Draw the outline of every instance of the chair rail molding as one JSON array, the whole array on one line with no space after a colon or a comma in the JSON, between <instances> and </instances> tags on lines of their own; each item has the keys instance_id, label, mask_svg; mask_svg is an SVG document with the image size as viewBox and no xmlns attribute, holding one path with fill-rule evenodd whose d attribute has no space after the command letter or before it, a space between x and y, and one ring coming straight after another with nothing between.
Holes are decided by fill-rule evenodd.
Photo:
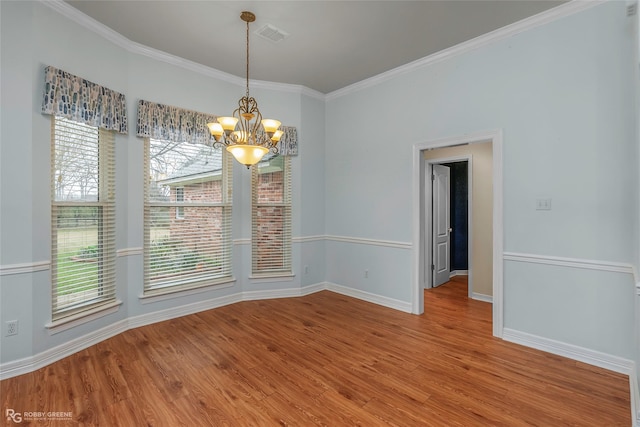
<instances>
[{"instance_id":1,"label":"chair rail molding","mask_svg":"<svg viewBox=\"0 0 640 427\"><path fill-rule=\"evenodd\" d=\"M517 262L541 264L565 267L623 273L633 275L634 282L638 283L637 273L636 268L632 264L619 262L595 260L545 255L513 252L503 252L503 259L506 261L513 261Z\"/></svg>"},{"instance_id":2,"label":"chair rail molding","mask_svg":"<svg viewBox=\"0 0 640 427\"><path fill-rule=\"evenodd\" d=\"M51 266L51 261L38 261L36 262L22 263L16 264L4 265L0 266L0 276L9 275L19 274L30 273L49 270Z\"/></svg>"},{"instance_id":3,"label":"chair rail molding","mask_svg":"<svg viewBox=\"0 0 640 427\"><path fill-rule=\"evenodd\" d=\"M392 241L364 238L350 237L344 236L328 235L324 238L328 241L351 243L355 244L368 245L388 247L394 248L405 249L412 249L412 243L408 242Z\"/></svg>"}]
</instances>

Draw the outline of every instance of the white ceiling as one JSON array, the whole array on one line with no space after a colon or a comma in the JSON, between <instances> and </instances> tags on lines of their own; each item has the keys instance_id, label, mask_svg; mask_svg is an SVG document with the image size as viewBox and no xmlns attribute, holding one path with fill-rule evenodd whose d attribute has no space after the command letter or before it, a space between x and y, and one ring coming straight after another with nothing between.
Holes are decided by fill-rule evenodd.
<instances>
[{"instance_id":1,"label":"white ceiling","mask_svg":"<svg viewBox=\"0 0 640 427\"><path fill-rule=\"evenodd\" d=\"M222 71L245 78L245 24L239 17L242 10L251 10L258 17L250 27L250 79L302 85L325 94L400 66L560 5L563 1L498 0L388 1L205 1L175 0L171 1L65 0L70 5L134 42ZM270 24L288 33L289 37L277 43L266 40L253 33L265 24Z\"/></svg>"}]
</instances>

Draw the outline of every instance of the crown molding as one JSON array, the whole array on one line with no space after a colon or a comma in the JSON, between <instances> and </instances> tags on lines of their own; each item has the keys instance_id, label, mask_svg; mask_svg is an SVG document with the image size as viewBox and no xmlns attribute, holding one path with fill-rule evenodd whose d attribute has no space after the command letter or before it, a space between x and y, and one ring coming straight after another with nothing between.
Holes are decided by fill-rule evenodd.
<instances>
[{"instance_id":1,"label":"crown molding","mask_svg":"<svg viewBox=\"0 0 640 427\"><path fill-rule=\"evenodd\" d=\"M146 46L131 40L71 6L62 0L39 0L40 3L124 49L131 53L138 54L219 80L242 87L246 86L244 78L228 73ZM300 94L319 99L325 101L325 94L300 85L255 80L251 80L251 87Z\"/></svg>"},{"instance_id":2,"label":"crown molding","mask_svg":"<svg viewBox=\"0 0 640 427\"><path fill-rule=\"evenodd\" d=\"M115 44L127 50L130 50L129 46L132 42L128 39L115 31L94 19L74 8L62 0L39 0L40 3L55 11L69 19L96 33Z\"/></svg>"},{"instance_id":3,"label":"crown molding","mask_svg":"<svg viewBox=\"0 0 640 427\"><path fill-rule=\"evenodd\" d=\"M245 85L245 79L192 61L143 45L125 38L127 45L123 47L132 53L148 57L152 59L170 64L209 77L242 87ZM89 17L87 19L93 19Z\"/></svg>"},{"instance_id":4,"label":"crown molding","mask_svg":"<svg viewBox=\"0 0 640 427\"><path fill-rule=\"evenodd\" d=\"M364 89L378 85L386 81L399 76L477 49L511 37L520 33L530 30L591 8L607 2L609 0L572 0L561 5L538 14L453 46L430 55L403 65L369 78L329 93L325 95L325 99L329 101Z\"/></svg>"},{"instance_id":5,"label":"crown molding","mask_svg":"<svg viewBox=\"0 0 640 427\"><path fill-rule=\"evenodd\" d=\"M301 94L324 101L325 99L325 94L307 87L300 85L259 80L250 80L250 87L263 89L274 90L281 92L287 92ZM245 78L242 79L242 85L244 88L245 82Z\"/></svg>"},{"instance_id":6,"label":"crown molding","mask_svg":"<svg viewBox=\"0 0 640 427\"><path fill-rule=\"evenodd\" d=\"M388 80L427 66L474 50L479 48L580 12L607 2L607 0L573 0L557 7L501 28L441 51L329 93L325 94L301 85L255 80L250 83L256 88L296 93L325 101L332 100L369 87L378 85ZM101 23L74 8L62 0L38 0L44 5L132 53L141 55L179 67L235 85L244 86L246 79L146 46L132 41Z\"/></svg>"}]
</instances>

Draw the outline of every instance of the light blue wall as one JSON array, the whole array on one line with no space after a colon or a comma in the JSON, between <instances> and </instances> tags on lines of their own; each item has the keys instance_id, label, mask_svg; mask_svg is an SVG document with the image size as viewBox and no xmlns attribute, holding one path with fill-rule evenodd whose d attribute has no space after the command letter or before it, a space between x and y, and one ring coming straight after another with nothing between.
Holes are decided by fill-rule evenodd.
<instances>
[{"instance_id":1,"label":"light blue wall","mask_svg":"<svg viewBox=\"0 0 640 427\"><path fill-rule=\"evenodd\" d=\"M578 344L582 347L608 354L616 355L633 360L634 291L632 281L627 274L517 262L506 262L504 276L505 283L509 284L505 292L505 324L511 329L553 339L560 342Z\"/></svg>"},{"instance_id":2,"label":"light blue wall","mask_svg":"<svg viewBox=\"0 0 640 427\"><path fill-rule=\"evenodd\" d=\"M635 14L635 28L632 32L634 38L636 42L636 48L634 52L634 62L637 66L635 68L635 84L634 86L636 98L636 143L638 147L637 154L637 161L640 166L640 14ZM636 294L635 298L636 304L635 306L636 314L634 321L635 327L635 351L636 378L640 382L640 295L638 294L640 291L640 278L636 277ZM639 245L636 248L636 265L640 267L640 221L638 221L633 232ZM640 189L636 189L638 207L640 212ZM637 180L640 182L640 167L636 171ZM636 407L637 415L640 415L640 409ZM636 417L640 420L640 416Z\"/></svg>"},{"instance_id":3,"label":"light blue wall","mask_svg":"<svg viewBox=\"0 0 640 427\"><path fill-rule=\"evenodd\" d=\"M635 40L624 2L611 2L348 94L323 101L298 90L252 88L263 112L299 129L300 155L293 158L293 193L294 279L267 283L249 280L250 256L249 173L237 164L234 172L234 272L238 282L230 288L144 304L139 299L142 287L142 255L118 257L117 291L124 304L116 313L51 336L44 326L50 318L50 270L0 276L0 325L11 318L20 320L20 334L0 339L0 364L32 356L125 319L237 292L284 289L329 282L396 301L410 302L412 258L412 146L429 140L494 129L504 130L504 211L505 251L636 264L638 260L638 158L635 94ZM1 34L0 265L30 264L50 260L49 201L50 118L39 114L44 65L53 65L127 95L131 128L129 135L116 137L117 249L142 248L142 194L143 142L135 136L135 112L138 98L216 114L227 111L243 92L242 87L127 51L36 2L0 2ZM633 358L633 308L628 299L632 278L619 274L505 262L505 327L627 358ZM552 197L552 212L535 211L535 198Z\"/></svg>"},{"instance_id":4,"label":"light blue wall","mask_svg":"<svg viewBox=\"0 0 640 427\"><path fill-rule=\"evenodd\" d=\"M52 65L125 94L128 102L129 135L116 135L116 158L117 250L140 250L143 244L143 140L135 136L135 118L138 100L143 99L219 115L229 110L245 92L243 87L128 51L77 24L38 2L0 2L2 24L1 31L2 102L0 160L1 242L0 263L3 267L50 260L50 117L40 114L45 65ZM53 335L43 326L50 321L50 270L0 276L0 324L16 318L20 323L20 333L15 336L0 338L0 362L4 363L32 356L123 320L243 291L294 288L299 288L303 279L300 268L302 257L317 253L315 275L305 280L306 284L323 281L324 247L317 242L297 243L293 247L294 279L266 283L249 281L250 261L250 245L244 244L250 237L250 172L234 162L234 190L233 235L238 244L234 244L234 273L237 280L232 287L154 302L139 300L142 290L142 254L117 257L117 295L123 302L118 312ZM320 234L316 224L324 224L324 211L306 208L303 215L302 193L306 191L307 199L323 184L323 120L318 124L311 120L316 111L324 115L324 102L303 95L302 91L283 86L283 90L268 88L252 88L251 94L256 97L265 116L278 117L284 124L296 127L306 146L292 159L293 191L293 237L299 241L303 230ZM305 159L305 149L309 156L321 155L312 161Z\"/></svg>"},{"instance_id":5,"label":"light blue wall","mask_svg":"<svg viewBox=\"0 0 640 427\"><path fill-rule=\"evenodd\" d=\"M324 148L325 134L324 130L325 102L309 96L303 96L301 106L301 133L298 138L306 143L300 145L301 159L300 169L307 172L301 186L299 195L301 231L298 235L315 238L311 241L296 244L301 247L301 263L297 271L302 275L302 285L307 286L324 282L325 278L325 243L322 238L325 234L324 196L325 168L324 160L325 156Z\"/></svg>"},{"instance_id":6,"label":"light blue wall","mask_svg":"<svg viewBox=\"0 0 640 427\"><path fill-rule=\"evenodd\" d=\"M408 242L412 242L412 145L478 131L502 129L504 133L504 251L635 264L638 244L634 231L638 222L637 198L638 192L634 58L633 19L626 17L625 2L609 2L483 47L327 101L326 138L326 230L328 235ZM504 285L505 327L632 359L633 309L628 300L633 280L632 275L602 274L592 271L558 274L549 266L537 266L532 277L529 268L507 262ZM371 249L368 245L331 241L331 259L327 263L327 280L409 302L411 252L390 248ZM552 211L535 211L535 199L552 198ZM361 277L365 265L376 265L366 281ZM595 318L601 322L597 329L584 320ZM600 304L602 294L607 296L607 306ZM536 309L522 310L531 301Z\"/></svg>"},{"instance_id":7,"label":"light blue wall","mask_svg":"<svg viewBox=\"0 0 640 427\"><path fill-rule=\"evenodd\" d=\"M327 234L411 241L411 147L417 143L466 133L500 128L504 129L505 219L505 250L604 260L634 262L634 241L628 233L635 220L635 197L629 190L635 188L634 97L629 85L633 82L632 41L628 36L624 4L612 2L523 33L508 39L401 76L370 88L329 101L327 108L326 176ZM553 211L544 216L531 207L540 194L553 198Z\"/></svg>"},{"instance_id":8,"label":"light blue wall","mask_svg":"<svg viewBox=\"0 0 640 427\"><path fill-rule=\"evenodd\" d=\"M49 259L45 253L34 254L32 194L33 182L33 159L31 121L31 113L33 109L33 97L31 90L35 77L31 73L32 53L34 47L30 8L23 8L14 3L0 5L0 28L2 32L0 39L0 55L1 74L0 99L2 107L0 111L0 197L0 265L12 265ZM12 342L0 342L0 350L7 361L33 353L33 346L30 332L33 328L33 283L41 273L14 277L0 277L0 298L1 322L23 316L24 320L20 328L27 333L15 336ZM5 34L22 35L17 38L9 38ZM13 201L8 204L7 194L12 194ZM43 240L48 239L48 233L41 236Z\"/></svg>"}]
</instances>

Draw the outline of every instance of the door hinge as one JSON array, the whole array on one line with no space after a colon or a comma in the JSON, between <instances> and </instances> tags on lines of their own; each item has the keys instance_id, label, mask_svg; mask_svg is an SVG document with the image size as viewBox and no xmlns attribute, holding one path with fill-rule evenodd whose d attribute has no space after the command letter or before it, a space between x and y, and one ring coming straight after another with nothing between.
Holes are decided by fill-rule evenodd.
<instances>
[{"instance_id":1,"label":"door hinge","mask_svg":"<svg viewBox=\"0 0 640 427\"><path fill-rule=\"evenodd\" d=\"M434 271L435 269L435 267L433 263L431 266L431 270Z\"/></svg>"},{"instance_id":2,"label":"door hinge","mask_svg":"<svg viewBox=\"0 0 640 427\"><path fill-rule=\"evenodd\" d=\"M432 181L435 181L435 176L433 173L431 176Z\"/></svg>"}]
</instances>

